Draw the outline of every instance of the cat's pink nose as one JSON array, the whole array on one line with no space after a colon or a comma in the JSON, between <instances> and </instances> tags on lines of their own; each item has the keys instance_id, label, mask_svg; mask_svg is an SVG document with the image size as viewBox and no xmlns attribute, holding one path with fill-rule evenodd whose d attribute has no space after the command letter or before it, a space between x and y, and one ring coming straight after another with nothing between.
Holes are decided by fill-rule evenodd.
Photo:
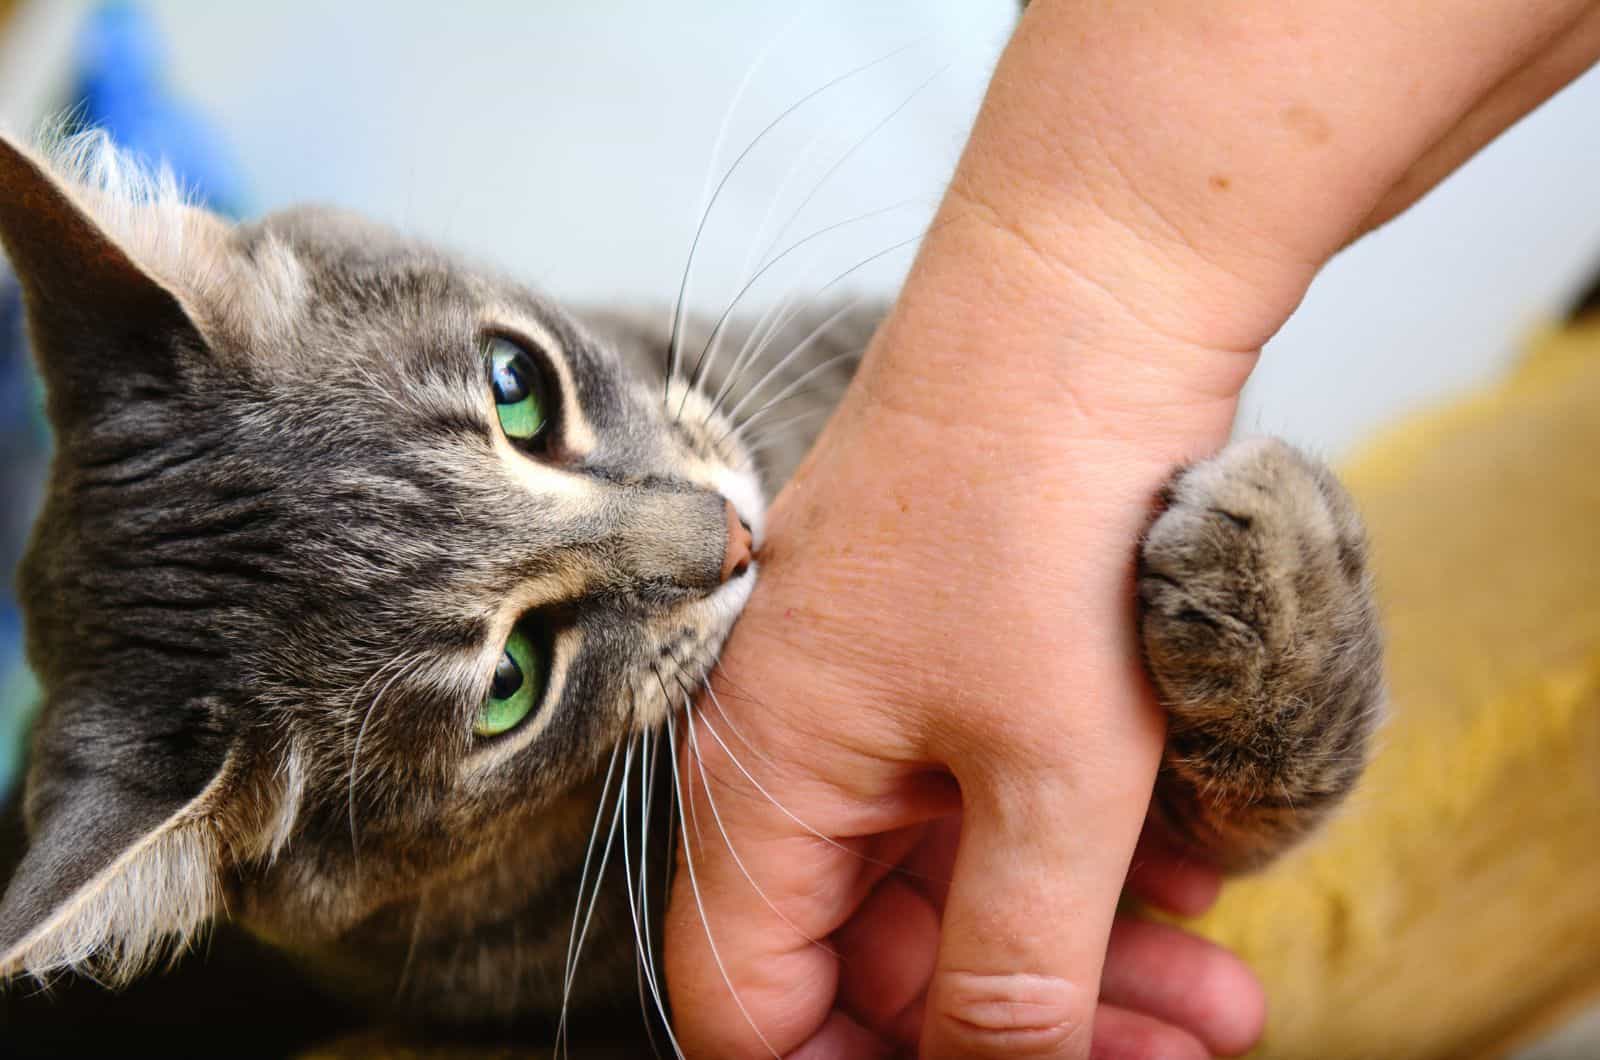
<instances>
[{"instance_id":1,"label":"cat's pink nose","mask_svg":"<svg viewBox=\"0 0 1600 1060\"><path fill-rule=\"evenodd\" d=\"M722 581L726 582L745 573L748 569L753 557L753 539L751 530L740 517L732 502L724 500L728 532L727 542L721 570Z\"/></svg>"}]
</instances>

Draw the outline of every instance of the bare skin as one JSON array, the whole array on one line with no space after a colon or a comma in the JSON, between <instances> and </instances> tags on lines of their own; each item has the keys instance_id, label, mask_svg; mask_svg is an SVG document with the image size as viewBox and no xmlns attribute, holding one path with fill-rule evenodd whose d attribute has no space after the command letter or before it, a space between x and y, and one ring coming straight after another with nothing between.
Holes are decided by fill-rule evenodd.
<instances>
[{"instance_id":1,"label":"bare skin","mask_svg":"<svg viewBox=\"0 0 1600 1060\"><path fill-rule=\"evenodd\" d=\"M1395 214L1600 56L1600 8L1573 0L1462 0L1410 7L1362 0L1106 3L1036 0L1001 63L963 161L901 297L845 403L772 511L760 585L725 652L723 674L697 716L695 743L738 862L717 830L691 830L668 917L667 970L682 1042L690 1056L858 1057L918 1049L927 1056L1201 1056L1247 1049L1264 1018L1261 990L1234 958L1178 931L1114 917L1124 884L1172 909L1201 909L1217 887L1210 871L1163 856L1153 835L1135 860L1165 728L1138 663L1131 581L1133 546L1169 469L1220 446L1261 344L1285 322L1319 268L1346 243Z\"/></svg>"}]
</instances>

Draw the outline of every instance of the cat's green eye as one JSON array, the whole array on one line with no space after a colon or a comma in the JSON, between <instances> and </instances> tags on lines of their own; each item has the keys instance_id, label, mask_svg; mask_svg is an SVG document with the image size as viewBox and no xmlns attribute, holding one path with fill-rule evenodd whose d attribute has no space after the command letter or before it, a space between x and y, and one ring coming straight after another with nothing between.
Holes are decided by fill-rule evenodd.
<instances>
[{"instance_id":1,"label":"cat's green eye","mask_svg":"<svg viewBox=\"0 0 1600 1060\"><path fill-rule=\"evenodd\" d=\"M473 732L484 737L499 735L517 726L535 711L544 697L549 677L550 654L548 641L518 627L510 634L495 670L489 694L478 709Z\"/></svg>"},{"instance_id":2,"label":"cat's green eye","mask_svg":"<svg viewBox=\"0 0 1600 1060\"><path fill-rule=\"evenodd\" d=\"M486 347L491 388L500 425L506 436L514 441L525 442L538 438L546 427L549 416L540 372L529 352L506 338L492 337L487 340Z\"/></svg>"}]
</instances>

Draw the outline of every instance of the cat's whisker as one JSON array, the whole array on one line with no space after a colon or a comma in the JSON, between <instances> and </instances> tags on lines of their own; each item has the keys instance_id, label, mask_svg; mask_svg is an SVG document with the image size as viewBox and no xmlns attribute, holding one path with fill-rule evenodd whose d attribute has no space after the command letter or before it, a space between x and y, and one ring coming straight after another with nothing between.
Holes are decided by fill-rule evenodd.
<instances>
[{"instance_id":1,"label":"cat's whisker","mask_svg":"<svg viewBox=\"0 0 1600 1060\"><path fill-rule=\"evenodd\" d=\"M347 785L347 812L354 872L360 873L360 857L356 807L356 792L360 751L371 720L377 708L392 686L402 677L407 675L426 660L420 657L404 659L369 703L363 714L352 749Z\"/></svg>"},{"instance_id":2,"label":"cat's whisker","mask_svg":"<svg viewBox=\"0 0 1600 1060\"><path fill-rule=\"evenodd\" d=\"M838 849L860 854L810 825L787 808L763 785L749 771L702 711L701 725L722 748L728 759L753 787L778 810L812 836ZM722 714L726 716L713 688L707 683L705 687L708 696Z\"/></svg>"},{"instance_id":3,"label":"cat's whisker","mask_svg":"<svg viewBox=\"0 0 1600 1060\"><path fill-rule=\"evenodd\" d=\"M808 207L837 172L867 143L920 95L932 83L950 69L953 64L947 63L905 97L901 102L850 145L823 173L766 246L756 255L753 250L760 242L774 211L786 192L790 182L829 130L829 122L805 146L795 164L791 166L772 199L751 243L751 251L739 273L747 278L746 288L763 272L779 259L769 257ZM761 320L741 348L732 374L736 375L739 364L748 348L766 329L771 317L770 311ZM713 364L721 345L721 336L715 329L708 342ZM763 262L752 275L751 269L753 261ZM701 376L696 369L696 387ZM742 289L735 302L744 294Z\"/></svg>"},{"instance_id":4,"label":"cat's whisker","mask_svg":"<svg viewBox=\"0 0 1600 1060\"><path fill-rule=\"evenodd\" d=\"M651 741L651 729L641 729L638 736L641 745L641 757L642 761L639 810L640 842L641 853L637 876L641 907L648 912L648 840L659 742L653 745ZM640 956L647 965L653 969L653 944L650 933L646 932L643 938L643 947Z\"/></svg>"},{"instance_id":5,"label":"cat's whisker","mask_svg":"<svg viewBox=\"0 0 1600 1060\"><path fill-rule=\"evenodd\" d=\"M815 419L819 416L830 414L832 409L819 409L807 411L769 425L759 436L745 441L742 447L747 455L737 469L746 470L754 466L758 457L788 440L786 436L786 429L800 426L804 422Z\"/></svg>"},{"instance_id":6,"label":"cat's whisker","mask_svg":"<svg viewBox=\"0 0 1600 1060\"><path fill-rule=\"evenodd\" d=\"M937 226L927 228L913 236L895 243L860 260L817 289L808 302L814 302L830 289L860 269L890 254L919 242L936 229L950 222L946 221ZM727 420L737 421L738 413L768 381L765 376L759 385L751 388L727 414ZM803 380L807 379L817 371L816 367L791 384L791 388ZM719 436L719 441L730 433L731 429ZM859 350L848 355L852 357L859 356ZM836 363L840 358L833 358L829 363ZM766 376L773 374L771 369Z\"/></svg>"},{"instance_id":7,"label":"cat's whisker","mask_svg":"<svg viewBox=\"0 0 1600 1060\"><path fill-rule=\"evenodd\" d=\"M748 277L758 262L771 252L799 216L800 209L791 213L780 230L758 255L757 249L767 232L779 205L784 199L791 184L815 154L817 148L835 129L851 101L847 99L838 102L820 123L817 131L800 150L780 181L750 241L749 249L739 271L741 276ZM809 202L818 190L814 187L804 201Z\"/></svg>"},{"instance_id":8,"label":"cat's whisker","mask_svg":"<svg viewBox=\"0 0 1600 1060\"><path fill-rule=\"evenodd\" d=\"M640 886L636 892L632 863L632 846L630 839L629 814L624 811L622 822L623 875L635 944L636 974L639 978L641 1003L645 1002L644 989L647 983L657 1009L665 1019L665 1007L653 969L644 959L650 947L646 940L650 931L645 921L648 910L643 893L643 867L645 863L644 824L641 820L640 848ZM630 756L638 749L640 764L641 793L648 782L646 753L643 748L647 741L646 730L640 730L629 741ZM641 805L646 799L641 797Z\"/></svg>"},{"instance_id":9,"label":"cat's whisker","mask_svg":"<svg viewBox=\"0 0 1600 1060\"><path fill-rule=\"evenodd\" d=\"M688 813L680 818L693 826L696 842L702 842L703 838L700 829L692 785L689 792ZM658 667L652 666L654 672L668 708L667 718L670 723L672 716L671 706L672 697L665 684ZM674 662L681 667L682 663L673 655ZM676 768L676 759L673 764Z\"/></svg>"},{"instance_id":10,"label":"cat's whisker","mask_svg":"<svg viewBox=\"0 0 1600 1060\"><path fill-rule=\"evenodd\" d=\"M713 821L735 865L763 903L794 932L809 943L836 957L838 953L822 941L805 931L777 906L755 879L739 855L724 825L714 799L703 757L699 751L691 691L685 688L685 725L690 757L698 770Z\"/></svg>"},{"instance_id":11,"label":"cat's whisker","mask_svg":"<svg viewBox=\"0 0 1600 1060\"><path fill-rule=\"evenodd\" d=\"M408 982L414 958L420 942L425 914L425 909L429 892L425 889L419 894L413 914L413 923L408 944L394 992L394 997L397 1002L401 999Z\"/></svg>"},{"instance_id":12,"label":"cat's whisker","mask_svg":"<svg viewBox=\"0 0 1600 1060\"><path fill-rule=\"evenodd\" d=\"M780 182L751 240L739 274L744 279L749 279L758 267L765 253L770 252L771 246L759 254L757 249L766 233L779 204L787 192L790 183L814 154L818 146L833 130L833 121L829 120L822 123L818 130L802 148ZM792 214L786 225L794 218ZM714 348L713 359L717 355ZM839 112L836 106L835 115Z\"/></svg>"},{"instance_id":13,"label":"cat's whisker","mask_svg":"<svg viewBox=\"0 0 1600 1060\"><path fill-rule=\"evenodd\" d=\"M771 764L771 757L765 751L755 746L744 734L741 727L736 724L731 714L724 709L719 698L713 695L708 697L722 721L744 747L757 757ZM745 700L756 702L755 697L735 679L719 658L714 663L712 669L722 677L722 682ZM709 688L709 678L706 682Z\"/></svg>"},{"instance_id":14,"label":"cat's whisker","mask_svg":"<svg viewBox=\"0 0 1600 1060\"><path fill-rule=\"evenodd\" d=\"M699 886L694 863L692 844L685 840L682 847L685 865L689 875L691 891L712 957L723 980L745 1020L765 1048L776 1058L780 1055L750 1014L730 976L716 944ZM670 712L667 716L667 727L670 757L674 767L674 782L673 787L680 811L680 816L684 816L683 805L683 782L677 771L677 759L678 751L673 716Z\"/></svg>"},{"instance_id":15,"label":"cat's whisker","mask_svg":"<svg viewBox=\"0 0 1600 1060\"><path fill-rule=\"evenodd\" d=\"M763 374L757 382L747 390L740 400L740 404L767 385L779 373L836 324L864 301L866 296L857 296L846 300L843 305L828 316ZM714 414L744 371L758 360L776 337L812 298L794 309L788 316L774 325L773 331L756 346L745 364L737 364L717 394L706 414L707 419ZM729 412L730 420L734 413Z\"/></svg>"},{"instance_id":16,"label":"cat's whisker","mask_svg":"<svg viewBox=\"0 0 1600 1060\"><path fill-rule=\"evenodd\" d=\"M802 9L762 46L748 65L723 114L708 158L700 197L701 227L706 223L712 203L712 182L732 121L757 71L764 65L769 54L791 31L805 13ZM687 287L693 262L693 245L686 263L682 286ZM672 331L676 333L682 302L681 296L672 319ZM670 369L666 376L665 385L669 388L674 372ZM663 390L663 408L667 402L668 390Z\"/></svg>"},{"instance_id":17,"label":"cat's whisker","mask_svg":"<svg viewBox=\"0 0 1600 1060\"><path fill-rule=\"evenodd\" d=\"M793 254L818 239L835 231L902 208L909 203L904 201L861 213L828 225L809 234L787 247L775 257L766 263L742 286L717 319L712 328L691 373L675 418L680 420L689 392L698 389L706 369L707 355L741 302L762 277Z\"/></svg>"},{"instance_id":18,"label":"cat's whisker","mask_svg":"<svg viewBox=\"0 0 1600 1060\"><path fill-rule=\"evenodd\" d=\"M576 968L579 945L579 921L584 909L584 898L586 886L621 747L620 743L613 747L606 773L601 785L600 795L588 845L583 860L566 957L562 1006L557 1029L557 1046L564 1054L566 1022L570 999L571 986ZM611 839L608 835L605 854L609 854ZM613 814L612 835L615 831L615 814ZM604 856L599 876L603 878ZM600 878L594 890L598 893Z\"/></svg>"},{"instance_id":19,"label":"cat's whisker","mask_svg":"<svg viewBox=\"0 0 1600 1060\"><path fill-rule=\"evenodd\" d=\"M746 371L755 364L790 323L831 288L860 268L903 246L903 241L857 262L802 299L792 292L765 312L748 336L703 416L703 422L708 422L734 391ZM861 304L867 296L861 295L852 298L797 344L785 357L785 361L792 360L798 348L807 347L829 330L852 309ZM758 383L746 390L740 401L750 398L770 380L777 369L769 369ZM909 198L883 209L882 213L921 203L921 199ZM918 236L907 242L915 242Z\"/></svg>"},{"instance_id":20,"label":"cat's whisker","mask_svg":"<svg viewBox=\"0 0 1600 1060\"><path fill-rule=\"evenodd\" d=\"M644 1001L643 993L647 976L656 1011L660 1018L675 1056L681 1058L683 1054L673 1034L660 987L649 920L650 907L648 892L649 835L661 742L658 735L652 729L643 729L640 734L641 743L649 750L645 753L645 766L641 772L640 853L638 873L640 904L645 920L643 935L643 950L637 967L642 1005ZM647 1014L646 1027L653 1053L659 1054L655 1033Z\"/></svg>"},{"instance_id":21,"label":"cat's whisker","mask_svg":"<svg viewBox=\"0 0 1600 1060\"><path fill-rule=\"evenodd\" d=\"M718 389L706 414L708 419L724 399L730 388L734 386L749 366L749 359L760 354L768 345L768 339L775 329L787 324L791 317L786 314L799 298L799 291L791 291L766 308L750 329Z\"/></svg>"},{"instance_id":22,"label":"cat's whisker","mask_svg":"<svg viewBox=\"0 0 1600 1060\"><path fill-rule=\"evenodd\" d=\"M918 243L951 221L947 220L930 226L918 234L890 245L859 260L813 291L806 300L792 307L785 316L773 325L771 331L756 349L751 358L752 363L773 339L801 312L816 302L832 288L862 268L904 247ZM736 378L730 377L720 388L706 415L707 420L720 407L736 383ZM764 378L761 382L747 391L726 418L736 419L736 414L765 384L768 379ZM916 200L905 200L908 204Z\"/></svg>"},{"instance_id":23,"label":"cat's whisker","mask_svg":"<svg viewBox=\"0 0 1600 1060\"><path fill-rule=\"evenodd\" d=\"M743 421L736 421L737 414L749 398L749 394L728 415L728 419L735 423L713 439L712 445L718 445L738 431L748 428L778 405L794 396L803 386L822 373L839 365L855 361L861 357L861 351L852 350L829 357L817 363L790 382L771 399L764 403Z\"/></svg>"},{"instance_id":24,"label":"cat's whisker","mask_svg":"<svg viewBox=\"0 0 1600 1060\"><path fill-rule=\"evenodd\" d=\"M916 873L899 865L870 856L823 833L792 812L752 775L711 723L703 710L700 717L700 726L718 742L729 760L755 789L779 811L813 837L838 850L869 864L885 869L896 874L913 878L923 878L922 874ZM720 703L714 690L707 681L705 688L708 696L726 719L727 713Z\"/></svg>"},{"instance_id":25,"label":"cat's whisker","mask_svg":"<svg viewBox=\"0 0 1600 1060\"><path fill-rule=\"evenodd\" d=\"M743 435L736 431L734 436L739 437L743 448L753 455L771 447L773 443L784 440L792 429L808 422L830 416L835 410L831 404L823 404L764 425L761 429L748 435Z\"/></svg>"},{"instance_id":26,"label":"cat's whisker","mask_svg":"<svg viewBox=\"0 0 1600 1060\"><path fill-rule=\"evenodd\" d=\"M692 239L679 289L674 304L668 344L668 366L666 386L678 375L679 350L687 292L696 255L707 224L717 202L733 176L759 145L790 116L809 102L836 86L899 55L921 42L919 38L871 61L840 74L807 93L782 111L757 133L728 168L706 202Z\"/></svg>"},{"instance_id":27,"label":"cat's whisker","mask_svg":"<svg viewBox=\"0 0 1600 1060\"><path fill-rule=\"evenodd\" d=\"M953 64L946 63L904 97L898 104L854 142L825 172L791 215L783 227L763 251L763 256L771 252L828 182L857 152L910 105L930 86L940 77L947 73Z\"/></svg>"},{"instance_id":28,"label":"cat's whisker","mask_svg":"<svg viewBox=\"0 0 1600 1060\"><path fill-rule=\"evenodd\" d=\"M674 1055L680 1058L684 1055L672 1032L656 967L649 915L651 911L647 889L648 839L655 783L655 772L660 746L659 738L653 744L651 730L645 728L636 737L641 745L641 779L640 826L637 911L634 924L642 1002L643 987L647 983L657 1013L660 1017ZM647 1017L646 1025L654 1049L656 1046L654 1032ZM633 902L632 887L630 883L630 906ZM628 835L624 829L624 845Z\"/></svg>"},{"instance_id":29,"label":"cat's whisker","mask_svg":"<svg viewBox=\"0 0 1600 1060\"><path fill-rule=\"evenodd\" d=\"M564 980L562 1010L557 1030L561 1040L565 1044L566 1019L570 1008L570 997L583 949L601 893L610 854L614 846L618 827L624 816L625 795L630 778L634 747L630 742L623 757L623 769L614 805L606 842L601 852L601 858L582 923ZM579 900L582 905L581 891Z\"/></svg>"}]
</instances>

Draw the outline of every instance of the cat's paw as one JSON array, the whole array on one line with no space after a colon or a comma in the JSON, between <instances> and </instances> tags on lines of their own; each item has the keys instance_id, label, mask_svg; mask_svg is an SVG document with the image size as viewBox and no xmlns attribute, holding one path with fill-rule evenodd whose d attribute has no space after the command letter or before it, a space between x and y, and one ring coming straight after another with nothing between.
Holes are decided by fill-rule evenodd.
<instances>
[{"instance_id":1,"label":"cat's paw","mask_svg":"<svg viewBox=\"0 0 1600 1060\"><path fill-rule=\"evenodd\" d=\"M1184 838L1227 867L1261 864L1310 829L1352 788L1363 767L1381 701L1381 646L1365 561L1365 533L1355 508L1331 471L1274 438L1233 443L1215 458L1178 472L1163 492L1164 507L1142 541L1138 575L1142 645L1153 682L1171 717L1168 744L1158 793L1170 819Z\"/></svg>"}]
</instances>

